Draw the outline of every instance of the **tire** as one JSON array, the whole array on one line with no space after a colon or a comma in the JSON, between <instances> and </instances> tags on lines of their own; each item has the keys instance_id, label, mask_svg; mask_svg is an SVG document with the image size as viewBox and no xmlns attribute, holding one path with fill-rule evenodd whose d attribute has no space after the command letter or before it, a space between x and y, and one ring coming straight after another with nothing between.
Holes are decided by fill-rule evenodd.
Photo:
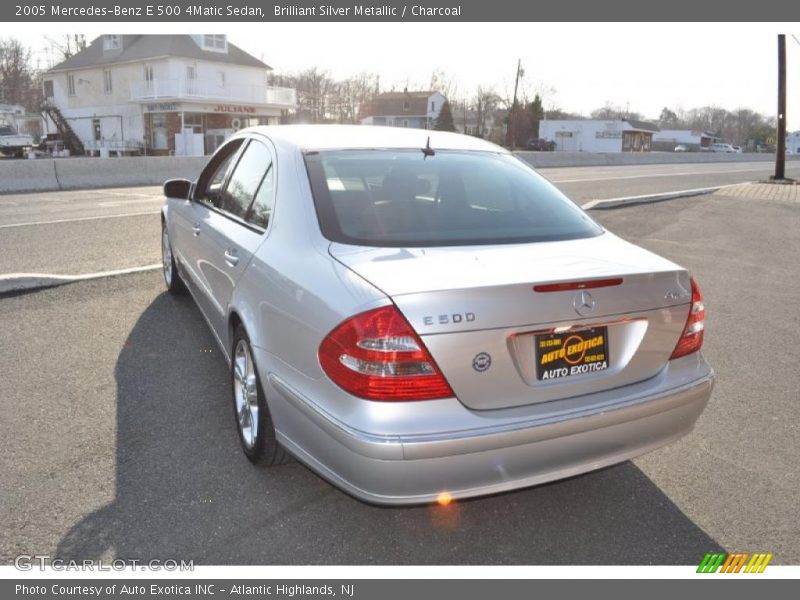
<instances>
[{"instance_id":1,"label":"tire","mask_svg":"<svg viewBox=\"0 0 800 600\"><path fill-rule=\"evenodd\" d=\"M172 250L171 243L166 224L162 219L162 272L167 290L171 295L182 295L186 293L186 287L178 271Z\"/></svg>"},{"instance_id":2,"label":"tire","mask_svg":"<svg viewBox=\"0 0 800 600\"><path fill-rule=\"evenodd\" d=\"M273 423L253 357L249 339L242 325L236 328L233 338L231 368L233 414L240 443L245 456L254 464L267 467L283 464L289 461L289 456L277 440Z\"/></svg>"}]
</instances>

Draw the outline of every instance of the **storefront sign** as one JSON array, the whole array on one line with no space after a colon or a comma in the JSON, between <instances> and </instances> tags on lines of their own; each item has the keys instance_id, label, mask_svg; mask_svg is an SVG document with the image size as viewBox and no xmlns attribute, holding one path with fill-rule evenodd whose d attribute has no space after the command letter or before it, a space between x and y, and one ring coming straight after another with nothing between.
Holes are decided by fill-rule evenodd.
<instances>
[{"instance_id":1,"label":"storefront sign","mask_svg":"<svg viewBox=\"0 0 800 600\"><path fill-rule=\"evenodd\" d=\"M256 108L251 106L237 105L231 105L227 104L225 105L217 105L212 112L221 113L250 114L256 114Z\"/></svg>"},{"instance_id":2,"label":"storefront sign","mask_svg":"<svg viewBox=\"0 0 800 600\"><path fill-rule=\"evenodd\" d=\"M149 103L145 105L145 112L173 112L178 110L178 104L174 103Z\"/></svg>"}]
</instances>

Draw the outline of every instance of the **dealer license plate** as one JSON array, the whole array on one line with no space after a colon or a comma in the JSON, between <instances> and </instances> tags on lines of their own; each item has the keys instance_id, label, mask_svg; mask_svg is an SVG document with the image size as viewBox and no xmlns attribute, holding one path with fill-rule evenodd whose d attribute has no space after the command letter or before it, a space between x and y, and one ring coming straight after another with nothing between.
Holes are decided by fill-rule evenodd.
<instances>
[{"instance_id":1,"label":"dealer license plate","mask_svg":"<svg viewBox=\"0 0 800 600\"><path fill-rule=\"evenodd\" d=\"M535 342L536 375L538 380L552 380L607 370L609 366L607 327L603 326L573 331L536 335Z\"/></svg>"}]
</instances>

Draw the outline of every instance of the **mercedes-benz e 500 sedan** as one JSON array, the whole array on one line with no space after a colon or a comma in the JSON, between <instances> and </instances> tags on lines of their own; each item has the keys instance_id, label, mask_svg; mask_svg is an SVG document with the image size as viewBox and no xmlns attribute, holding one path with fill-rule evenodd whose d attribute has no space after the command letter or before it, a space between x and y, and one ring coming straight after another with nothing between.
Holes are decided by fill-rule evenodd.
<instances>
[{"instance_id":1,"label":"mercedes-benz e 500 sedan","mask_svg":"<svg viewBox=\"0 0 800 600\"><path fill-rule=\"evenodd\" d=\"M703 342L704 306L700 288L685 269L609 233L526 164L502 148L472 137L414 129L336 126L274 126L240 131L219 148L195 182L173 180L166 182L162 229L164 279L172 294L189 289L230 364L232 409L244 454L252 461L274 465L289 453L339 487L364 500L384 504L418 503L492 493L551 481L617 463L664 445L690 432L710 397L714 375L699 351Z\"/></svg>"}]
</instances>

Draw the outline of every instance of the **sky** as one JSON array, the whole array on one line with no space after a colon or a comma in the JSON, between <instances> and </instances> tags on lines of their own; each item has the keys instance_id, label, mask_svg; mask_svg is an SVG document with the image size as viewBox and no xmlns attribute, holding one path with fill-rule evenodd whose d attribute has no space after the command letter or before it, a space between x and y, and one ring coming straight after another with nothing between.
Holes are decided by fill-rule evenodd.
<instances>
[{"instance_id":1,"label":"sky","mask_svg":"<svg viewBox=\"0 0 800 600\"><path fill-rule=\"evenodd\" d=\"M381 88L428 87L433 70L440 70L458 82L458 95L470 95L478 85L494 86L502 96L511 95L517 60L521 59L525 75L521 83L528 92L543 91L545 106L585 114L608 103L628 108L649 118L657 118L663 107L687 109L710 104L730 109L745 107L774 116L777 103L777 33L787 33L788 91L788 128L800 130L800 28L800 24L534 23L268 23L175 24L148 24L148 33L198 32L226 33L230 40L284 74L316 66L340 79L363 71L381 74ZM64 24L24 24L15 36L41 54L46 35L56 36L64 31ZM142 33L141 24L76 24L69 29L92 38L103 33Z\"/></svg>"}]
</instances>

